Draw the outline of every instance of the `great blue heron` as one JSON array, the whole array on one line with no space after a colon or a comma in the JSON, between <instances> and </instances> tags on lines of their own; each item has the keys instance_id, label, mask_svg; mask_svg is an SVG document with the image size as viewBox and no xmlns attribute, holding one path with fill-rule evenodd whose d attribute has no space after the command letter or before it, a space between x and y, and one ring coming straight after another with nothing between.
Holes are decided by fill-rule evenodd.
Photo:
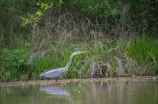
<instances>
[{"instance_id":1,"label":"great blue heron","mask_svg":"<svg viewBox=\"0 0 158 104\"><path fill-rule=\"evenodd\" d=\"M41 79L42 77L49 78L54 78L56 81L57 83L57 79L63 75L68 69L71 64L73 56L78 54L85 53L87 52L84 51L76 51L75 53L74 51L70 57L70 59L67 65L65 65L67 66L63 68L59 68L57 69L51 70L40 75L39 76Z\"/></svg>"}]
</instances>

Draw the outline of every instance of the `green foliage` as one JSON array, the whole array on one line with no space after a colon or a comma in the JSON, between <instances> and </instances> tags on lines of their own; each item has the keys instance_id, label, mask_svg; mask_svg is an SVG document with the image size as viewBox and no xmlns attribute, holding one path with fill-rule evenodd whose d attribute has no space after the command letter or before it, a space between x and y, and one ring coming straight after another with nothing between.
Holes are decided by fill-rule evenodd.
<instances>
[{"instance_id":1,"label":"green foliage","mask_svg":"<svg viewBox=\"0 0 158 104\"><path fill-rule=\"evenodd\" d=\"M152 38L145 36L141 36L143 37L138 37L134 39L124 41L122 44L122 49L123 47L122 51L123 49L127 54L130 57L135 61L137 62L140 67L141 65L141 69L144 71L143 75L146 74L157 74L158 62L158 50L157 50L158 48L157 39ZM141 74L139 73L141 70L136 74Z\"/></svg>"},{"instance_id":2,"label":"green foliage","mask_svg":"<svg viewBox=\"0 0 158 104\"><path fill-rule=\"evenodd\" d=\"M33 23L33 28L37 27L37 22L38 24L40 19L43 15L44 16L45 11L48 9L52 8L53 4L53 3L49 6L48 4L40 3L37 2L37 5L40 6L41 10L38 10L35 14L31 15L32 14L28 13L27 12L28 18L21 17L21 19L25 22L23 22L22 26L26 26L25 25Z\"/></svg>"},{"instance_id":3,"label":"green foliage","mask_svg":"<svg viewBox=\"0 0 158 104\"><path fill-rule=\"evenodd\" d=\"M92 42L87 45L85 43L81 42L82 43L73 44L69 42L60 43L53 45L49 47L49 53L44 55L43 57L38 57L34 59L32 63L28 63L29 56L25 53L27 51L14 49L14 50L7 49L3 50L3 54L2 54L4 61L4 62L1 67L1 73L0 75L1 79L6 80L18 80L37 79L40 74L50 70L65 67L67 63L69 60L70 55L75 51L83 51L81 50L87 51L87 53L74 56L73 59L72 63L68 71L64 74L62 78L88 78L93 77L90 72L97 70L102 70L102 77L113 76L111 77L118 76L127 76L127 77L135 75L154 75L158 74L157 67L158 57L157 53L158 53L157 49L158 47L155 39L144 36L139 38L134 39L128 38L123 39L123 41L117 41L119 42L108 40L110 41L102 42ZM98 69L98 67L102 68L100 67L102 66L106 66L103 69ZM120 71L122 67L123 73L118 72ZM95 69L94 65L99 66ZM132 65L134 64L135 66Z\"/></svg>"},{"instance_id":4,"label":"green foliage","mask_svg":"<svg viewBox=\"0 0 158 104\"><path fill-rule=\"evenodd\" d=\"M147 0L131 0L129 1L130 9L130 15L133 22L135 26L142 25L143 28L140 29L142 29L141 31L149 32L156 36L157 34L155 34L155 28L158 28L158 16L156 16L158 7L158 2L155 0L151 1ZM157 33L158 33L158 31L156 31Z\"/></svg>"},{"instance_id":5,"label":"green foliage","mask_svg":"<svg viewBox=\"0 0 158 104\"><path fill-rule=\"evenodd\" d=\"M96 0L87 0L85 1L84 1L83 5L82 10L88 13L88 15L89 13L91 17L89 17L93 20L98 19L100 23L101 22L104 22L108 17L109 21L108 21L109 23L113 21L110 20L115 19L113 18L119 16L120 12L118 8L118 5L116 1L114 0L107 0L109 1L99 0L100 1Z\"/></svg>"},{"instance_id":6,"label":"green foliage","mask_svg":"<svg viewBox=\"0 0 158 104\"><path fill-rule=\"evenodd\" d=\"M145 63L145 64L149 62L147 61L151 61L154 59L151 57L153 54L157 61L158 59L158 49L157 51L158 46L157 41L156 41L153 39L146 36L142 36L144 37L139 37L135 39L131 39L133 40L129 43L130 45L125 48L127 52L128 51L129 53L128 54L132 57L133 57L134 60L136 60L141 63Z\"/></svg>"},{"instance_id":7,"label":"green foliage","mask_svg":"<svg viewBox=\"0 0 158 104\"><path fill-rule=\"evenodd\" d=\"M24 79L24 78L21 77L23 77L23 73L24 74L29 70L26 68L29 68L29 65L32 63L28 63L28 57L25 51L25 50L16 49L12 50L8 49L4 49L2 55L3 63L1 67L3 71L4 70L8 72L4 74L3 72L3 76L0 77L4 80L10 80L12 78L13 80L16 79L18 80L20 78L21 80L21 78ZM28 74L27 77L28 79ZM26 80L26 76L25 79Z\"/></svg>"},{"instance_id":8,"label":"green foliage","mask_svg":"<svg viewBox=\"0 0 158 104\"><path fill-rule=\"evenodd\" d=\"M43 8L43 11L47 11L45 10L52 8L53 4L53 3L49 6L48 4L40 3L36 2L39 7L40 5L41 11ZM41 15L40 13L39 17ZM38 14L37 12L36 14Z\"/></svg>"}]
</instances>

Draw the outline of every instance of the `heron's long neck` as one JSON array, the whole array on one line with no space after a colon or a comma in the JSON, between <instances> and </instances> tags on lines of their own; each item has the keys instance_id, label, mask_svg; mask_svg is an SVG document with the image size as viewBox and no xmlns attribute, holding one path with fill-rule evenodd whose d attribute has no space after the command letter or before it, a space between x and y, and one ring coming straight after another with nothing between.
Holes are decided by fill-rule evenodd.
<instances>
[{"instance_id":1,"label":"heron's long neck","mask_svg":"<svg viewBox=\"0 0 158 104\"><path fill-rule=\"evenodd\" d=\"M70 59L68 63L65 68L65 71L67 71L71 64L72 60L72 57L75 55L71 55L70 58Z\"/></svg>"}]
</instances>

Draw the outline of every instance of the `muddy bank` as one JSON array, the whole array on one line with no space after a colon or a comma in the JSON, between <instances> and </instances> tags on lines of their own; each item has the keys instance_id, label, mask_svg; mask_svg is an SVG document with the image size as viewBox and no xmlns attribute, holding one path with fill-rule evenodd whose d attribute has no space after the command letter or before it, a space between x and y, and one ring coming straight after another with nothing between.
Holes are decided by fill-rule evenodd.
<instances>
[{"instance_id":1,"label":"muddy bank","mask_svg":"<svg viewBox=\"0 0 158 104\"><path fill-rule=\"evenodd\" d=\"M9 82L0 82L0 87L9 86L20 86L35 85L39 84L42 85L59 84L65 84L71 82L97 82L101 81L99 82L115 81L138 81L149 80L153 80L158 81L158 76L147 76L145 77L125 77L109 78L97 78L81 79L68 79L58 80L56 83L56 81L52 79L48 80L44 80L30 81L25 81Z\"/></svg>"}]
</instances>

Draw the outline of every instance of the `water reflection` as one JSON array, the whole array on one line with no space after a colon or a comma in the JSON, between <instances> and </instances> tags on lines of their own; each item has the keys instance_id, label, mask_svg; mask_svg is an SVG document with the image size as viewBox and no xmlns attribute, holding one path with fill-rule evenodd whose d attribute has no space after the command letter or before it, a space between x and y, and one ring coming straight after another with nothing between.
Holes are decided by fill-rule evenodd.
<instances>
[{"instance_id":1,"label":"water reflection","mask_svg":"<svg viewBox=\"0 0 158 104\"><path fill-rule=\"evenodd\" d=\"M158 83L155 81L113 81L103 82L99 81L101 82L95 82L77 83L70 83L66 88L70 90L72 95L75 100L74 101L75 104L77 103L82 104L121 104L151 104L149 103L156 104L156 103L158 104Z\"/></svg>"},{"instance_id":2,"label":"water reflection","mask_svg":"<svg viewBox=\"0 0 158 104\"><path fill-rule=\"evenodd\" d=\"M40 87L40 91L43 92L44 92L53 96L50 97L49 95L50 98L55 98L68 99L71 103L72 104L73 104L73 99L70 93L62 87L60 86L55 85L57 86L51 86L53 85L45 87Z\"/></svg>"},{"instance_id":3,"label":"water reflection","mask_svg":"<svg viewBox=\"0 0 158 104\"><path fill-rule=\"evenodd\" d=\"M28 86L8 87L0 87L0 104L52 104L102 104L158 104L158 81L154 80L147 80L143 81L110 81L104 82L100 81L96 82L72 82L64 84L61 86L53 86L55 85L43 86L38 85L32 86Z\"/></svg>"}]
</instances>

